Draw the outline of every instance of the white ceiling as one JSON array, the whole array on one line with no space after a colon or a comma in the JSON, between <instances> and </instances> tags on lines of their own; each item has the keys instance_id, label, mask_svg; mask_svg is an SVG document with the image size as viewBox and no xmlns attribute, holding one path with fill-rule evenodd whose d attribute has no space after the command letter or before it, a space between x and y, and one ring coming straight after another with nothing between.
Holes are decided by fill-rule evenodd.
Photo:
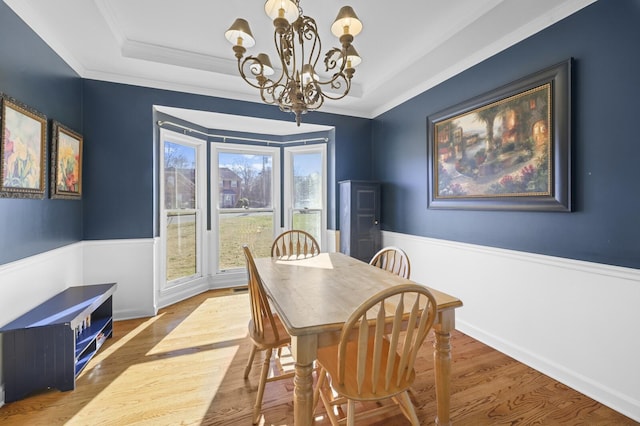
<instances>
[{"instance_id":1,"label":"white ceiling","mask_svg":"<svg viewBox=\"0 0 640 426\"><path fill-rule=\"evenodd\" d=\"M267 52L274 59L273 25L264 13L263 0L3 0L83 78L94 79L255 102L260 102L258 93L239 77L231 46L224 37L224 32L238 16L248 20L257 43L248 53ZM347 99L326 102L322 111L368 118L376 116L581 9L597 0L397 0L390 2L362 0L301 0L304 14L316 18L324 51L339 44L329 29L340 7L348 3L353 7L365 27L353 43L363 60L355 73L352 93ZM189 119L189 112L178 111L182 118ZM212 117L214 125L221 119Z\"/></svg>"}]
</instances>

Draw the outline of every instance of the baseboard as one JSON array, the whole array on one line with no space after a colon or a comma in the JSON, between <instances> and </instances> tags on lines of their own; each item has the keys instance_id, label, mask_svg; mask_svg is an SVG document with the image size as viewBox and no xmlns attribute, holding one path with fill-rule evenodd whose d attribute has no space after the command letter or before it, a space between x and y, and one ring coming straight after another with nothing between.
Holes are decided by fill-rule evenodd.
<instances>
[{"instance_id":1,"label":"baseboard","mask_svg":"<svg viewBox=\"0 0 640 426\"><path fill-rule=\"evenodd\" d=\"M156 310L152 307L145 309L136 309L118 310L114 310L113 313L114 321L121 321L133 319L152 317L156 315Z\"/></svg>"},{"instance_id":2,"label":"baseboard","mask_svg":"<svg viewBox=\"0 0 640 426\"><path fill-rule=\"evenodd\" d=\"M205 278L203 278L195 282L190 282L184 285L160 291L157 300L158 308L169 306L204 292L210 289L209 281Z\"/></svg>"},{"instance_id":3,"label":"baseboard","mask_svg":"<svg viewBox=\"0 0 640 426\"><path fill-rule=\"evenodd\" d=\"M246 286L248 282L247 272L245 268L236 271L228 272L221 274L214 275L210 280L210 285L209 289L222 289Z\"/></svg>"}]
</instances>

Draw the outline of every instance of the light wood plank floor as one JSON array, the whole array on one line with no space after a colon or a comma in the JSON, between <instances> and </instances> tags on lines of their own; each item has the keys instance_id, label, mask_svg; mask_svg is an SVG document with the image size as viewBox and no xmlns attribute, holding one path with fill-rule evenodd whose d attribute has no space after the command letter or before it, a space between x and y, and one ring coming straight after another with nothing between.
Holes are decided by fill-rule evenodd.
<instances>
[{"instance_id":1,"label":"light wood plank floor","mask_svg":"<svg viewBox=\"0 0 640 426\"><path fill-rule=\"evenodd\" d=\"M76 391L63 392L48 390L20 401L6 404L0 408L0 422L3 426L22 425L250 425L261 359L256 358L249 380L243 380L243 371L250 349L247 331L249 304L247 292L211 291L162 310L156 317L115 322L113 338L108 340L78 379ZM452 421L457 425L634 425L638 423L531 369L459 332L453 333ZM417 365L420 372L415 384L412 397L422 424L433 424L436 409L433 372L432 344L426 341ZM292 381L286 380L267 384L261 425L293 425ZM399 415L391 418L370 420L367 425L407 425L405 418ZM327 425L327 421L318 409L317 425Z\"/></svg>"}]
</instances>

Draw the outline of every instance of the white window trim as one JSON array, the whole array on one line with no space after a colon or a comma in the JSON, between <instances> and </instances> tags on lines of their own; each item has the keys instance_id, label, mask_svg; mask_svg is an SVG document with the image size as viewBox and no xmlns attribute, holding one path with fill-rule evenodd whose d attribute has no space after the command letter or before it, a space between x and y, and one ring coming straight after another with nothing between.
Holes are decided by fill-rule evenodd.
<instances>
[{"instance_id":1,"label":"white window trim","mask_svg":"<svg viewBox=\"0 0 640 426\"><path fill-rule=\"evenodd\" d=\"M219 251L219 246L217 238L217 231L219 226L218 185L219 180L218 161L218 156L219 152L231 152L240 154L244 153L254 155L259 154L272 156L272 198L274 217L274 239L280 229L279 222L281 206L280 190L281 186L280 165L280 148L276 147L227 143L211 142L211 155L210 159L211 175L211 229L209 241L209 245L211 248L210 264L211 270L214 274L214 280L218 281L225 276L232 276L239 273L246 274L246 268L239 268L220 272L218 267ZM262 209L252 209L252 211L259 211Z\"/></svg>"},{"instance_id":2,"label":"white window trim","mask_svg":"<svg viewBox=\"0 0 640 426\"><path fill-rule=\"evenodd\" d=\"M206 141L169 130L160 128L160 143L159 155L160 173L159 195L160 207L160 259L158 271L160 284L159 291L162 298L163 293L179 291L191 286L202 285L210 273L210 267L207 261L209 249L205 233L207 213L206 156ZM197 211L196 232L199 237L196 241L196 274L173 281L167 283L166 270L166 258L167 254L166 239L166 229L167 225L165 204L164 171L164 145L166 141L194 147L196 151L196 207L193 212Z\"/></svg>"},{"instance_id":3,"label":"white window trim","mask_svg":"<svg viewBox=\"0 0 640 426\"><path fill-rule=\"evenodd\" d=\"M323 175L322 196L321 229L321 251L328 251L327 236L327 189L328 185L327 170L327 148L326 144L313 144L311 145L303 145L284 148L284 156L285 160L284 169L284 186L283 190L284 204L284 219L285 229L290 229L292 223L293 197L293 154L315 153L320 152L322 160L322 171Z\"/></svg>"}]
</instances>

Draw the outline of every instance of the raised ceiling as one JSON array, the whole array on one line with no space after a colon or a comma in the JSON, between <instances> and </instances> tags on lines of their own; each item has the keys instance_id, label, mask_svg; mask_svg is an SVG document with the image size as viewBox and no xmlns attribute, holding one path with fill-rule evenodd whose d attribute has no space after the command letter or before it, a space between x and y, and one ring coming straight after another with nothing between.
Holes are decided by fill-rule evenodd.
<instances>
[{"instance_id":1,"label":"raised ceiling","mask_svg":"<svg viewBox=\"0 0 640 426\"><path fill-rule=\"evenodd\" d=\"M3 0L83 78L94 79L255 102L260 102L258 93L239 78L231 46L224 37L224 32L237 16L249 20L257 44L249 53L267 52L275 59L273 44L273 25L264 13L263 0L181 0ZM363 32L356 37L354 44L363 59L355 74L353 92L346 100L325 102L324 111L361 117L372 118L591 4L596 0L399 0L391 2L364 0L302 0L301 5L305 14L316 19L323 45L322 51L339 44L329 29L341 5L350 4L364 24Z\"/></svg>"}]
</instances>

